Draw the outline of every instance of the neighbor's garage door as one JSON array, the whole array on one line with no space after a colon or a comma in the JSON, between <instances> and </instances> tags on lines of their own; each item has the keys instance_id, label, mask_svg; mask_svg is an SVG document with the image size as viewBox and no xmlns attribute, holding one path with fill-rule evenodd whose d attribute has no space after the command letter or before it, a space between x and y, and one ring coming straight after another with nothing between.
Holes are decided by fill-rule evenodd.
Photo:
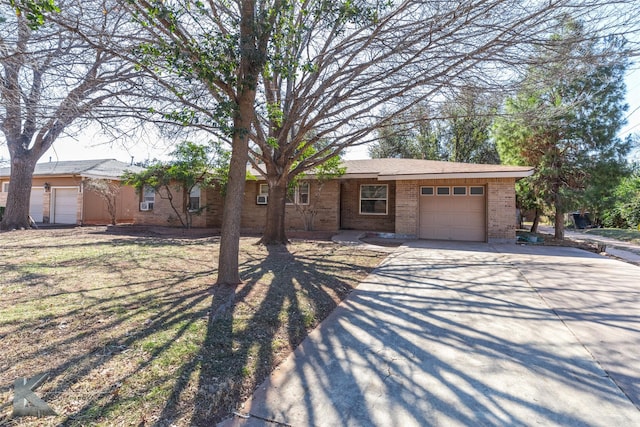
<instances>
[{"instance_id":1,"label":"neighbor's garage door","mask_svg":"<svg viewBox=\"0 0 640 427\"><path fill-rule=\"evenodd\" d=\"M419 237L425 239L451 240L462 241L486 241L486 205L485 188L481 186L426 186L420 188L420 230Z\"/></svg>"},{"instance_id":2,"label":"neighbor's garage door","mask_svg":"<svg viewBox=\"0 0 640 427\"><path fill-rule=\"evenodd\" d=\"M32 187L31 191L29 213L34 222L43 222L43 203L44 191L42 187Z\"/></svg>"},{"instance_id":3,"label":"neighbor's garage door","mask_svg":"<svg viewBox=\"0 0 640 427\"><path fill-rule=\"evenodd\" d=\"M77 221L77 204L78 188L58 188L53 190L53 203L52 223L61 224L75 224Z\"/></svg>"}]
</instances>

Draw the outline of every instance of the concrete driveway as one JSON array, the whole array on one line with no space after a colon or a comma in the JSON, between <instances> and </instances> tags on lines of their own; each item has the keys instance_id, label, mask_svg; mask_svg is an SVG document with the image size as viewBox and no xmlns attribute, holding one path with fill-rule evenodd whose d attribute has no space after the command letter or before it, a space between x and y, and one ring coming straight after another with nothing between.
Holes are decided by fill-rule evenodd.
<instances>
[{"instance_id":1,"label":"concrete driveway","mask_svg":"<svg viewBox=\"0 0 640 427\"><path fill-rule=\"evenodd\" d=\"M259 389L239 413L250 414L248 419L236 417L220 424L226 426L263 426L270 420L294 426L359 426L548 425L640 426L640 267L570 248L415 241L397 249L322 323Z\"/></svg>"}]
</instances>

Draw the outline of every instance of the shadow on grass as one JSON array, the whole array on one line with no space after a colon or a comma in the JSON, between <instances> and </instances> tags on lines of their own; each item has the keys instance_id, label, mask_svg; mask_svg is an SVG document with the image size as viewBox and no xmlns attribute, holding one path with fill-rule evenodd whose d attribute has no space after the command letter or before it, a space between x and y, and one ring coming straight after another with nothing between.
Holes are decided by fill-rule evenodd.
<instances>
[{"instance_id":1,"label":"shadow on grass","mask_svg":"<svg viewBox=\"0 0 640 427\"><path fill-rule=\"evenodd\" d=\"M36 287L40 297L37 301L24 291L11 295L13 305L31 310L30 316L20 317L19 311L0 322L0 332L16 353L0 359L0 364L10 363L8 357L21 359L16 368L5 372L0 388L0 396L10 394L12 379L45 369L51 374L47 385L42 387L41 398L50 403L61 416L47 419L20 419L20 424L30 425L147 424L209 425L227 416L305 336L307 331L335 307L337 301L348 293L355 282L340 279L344 268L367 270L368 266L349 265L338 260L327 259L318 250L316 258L293 254L285 247L269 247L267 252L251 251L240 273L246 283L238 287L213 287L216 271L211 269L214 260L193 259L191 250L209 244L209 251L216 251L215 239L201 240L197 246L189 239L167 239L140 236L129 239L116 238L97 242L62 242L30 260L30 269L45 271L36 279L14 264L8 284L15 287L26 279ZM77 288L53 281L48 285L38 282L47 278L53 267L57 276L77 271L96 269L109 272L108 279ZM173 266L169 269L153 258L166 251L171 251ZM34 254L39 246L27 243L23 249ZM75 251L72 257L61 256L70 250Z\"/></svg>"},{"instance_id":2,"label":"shadow on grass","mask_svg":"<svg viewBox=\"0 0 640 427\"><path fill-rule=\"evenodd\" d=\"M304 338L308 330L335 308L337 299L343 298L351 289L351 285L339 279L340 263L324 260L322 271L317 268L321 260L293 255L285 246L267 246L268 256L260 262L243 265L241 273L245 283L236 289L228 287L216 287L205 341L198 356L181 368L179 375L182 381L177 382L159 420L171 421L178 410L179 397L188 386L188 379L197 369L199 389L190 425L212 426L232 413L237 407Z\"/></svg>"}]
</instances>

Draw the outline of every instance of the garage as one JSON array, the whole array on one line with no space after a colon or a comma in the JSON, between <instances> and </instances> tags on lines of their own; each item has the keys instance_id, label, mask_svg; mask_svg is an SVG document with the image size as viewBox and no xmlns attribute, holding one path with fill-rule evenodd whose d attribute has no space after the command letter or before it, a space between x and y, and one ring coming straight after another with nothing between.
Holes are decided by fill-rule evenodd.
<instances>
[{"instance_id":1,"label":"garage","mask_svg":"<svg viewBox=\"0 0 640 427\"><path fill-rule=\"evenodd\" d=\"M78 196L78 187L74 188L56 188L52 189L52 209L51 222L57 224L77 224Z\"/></svg>"},{"instance_id":2,"label":"garage","mask_svg":"<svg viewBox=\"0 0 640 427\"><path fill-rule=\"evenodd\" d=\"M41 223L43 220L44 202L43 204L44 192L42 187L32 187L31 192L29 210L29 214L35 223L36 222Z\"/></svg>"},{"instance_id":3,"label":"garage","mask_svg":"<svg viewBox=\"0 0 640 427\"><path fill-rule=\"evenodd\" d=\"M423 239L466 241L475 241L484 242L487 238L485 186L420 186L419 219L419 237Z\"/></svg>"}]
</instances>

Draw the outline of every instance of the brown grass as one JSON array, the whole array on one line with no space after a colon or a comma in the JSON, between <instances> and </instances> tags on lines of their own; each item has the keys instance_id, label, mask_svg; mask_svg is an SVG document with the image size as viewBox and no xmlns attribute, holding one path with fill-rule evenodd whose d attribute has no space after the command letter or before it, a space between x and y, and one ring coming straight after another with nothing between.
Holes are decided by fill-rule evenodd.
<instances>
[{"instance_id":1,"label":"brown grass","mask_svg":"<svg viewBox=\"0 0 640 427\"><path fill-rule=\"evenodd\" d=\"M107 234L104 227L62 230L14 231L0 234L0 244L3 249L0 280L0 401L0 425L211 425L227 416L356 285L385 255L323 241L296 240L286 248L255 246L256 238L241 239L241 276L245 282L237 287L216 287L215 283L218 246L218 237L161 235L157 233ZM59 415L46 418L10 418L13 381L20 377L29 377L48 371L49 379L36 391Z\"/></svg>"}]
</instances>

